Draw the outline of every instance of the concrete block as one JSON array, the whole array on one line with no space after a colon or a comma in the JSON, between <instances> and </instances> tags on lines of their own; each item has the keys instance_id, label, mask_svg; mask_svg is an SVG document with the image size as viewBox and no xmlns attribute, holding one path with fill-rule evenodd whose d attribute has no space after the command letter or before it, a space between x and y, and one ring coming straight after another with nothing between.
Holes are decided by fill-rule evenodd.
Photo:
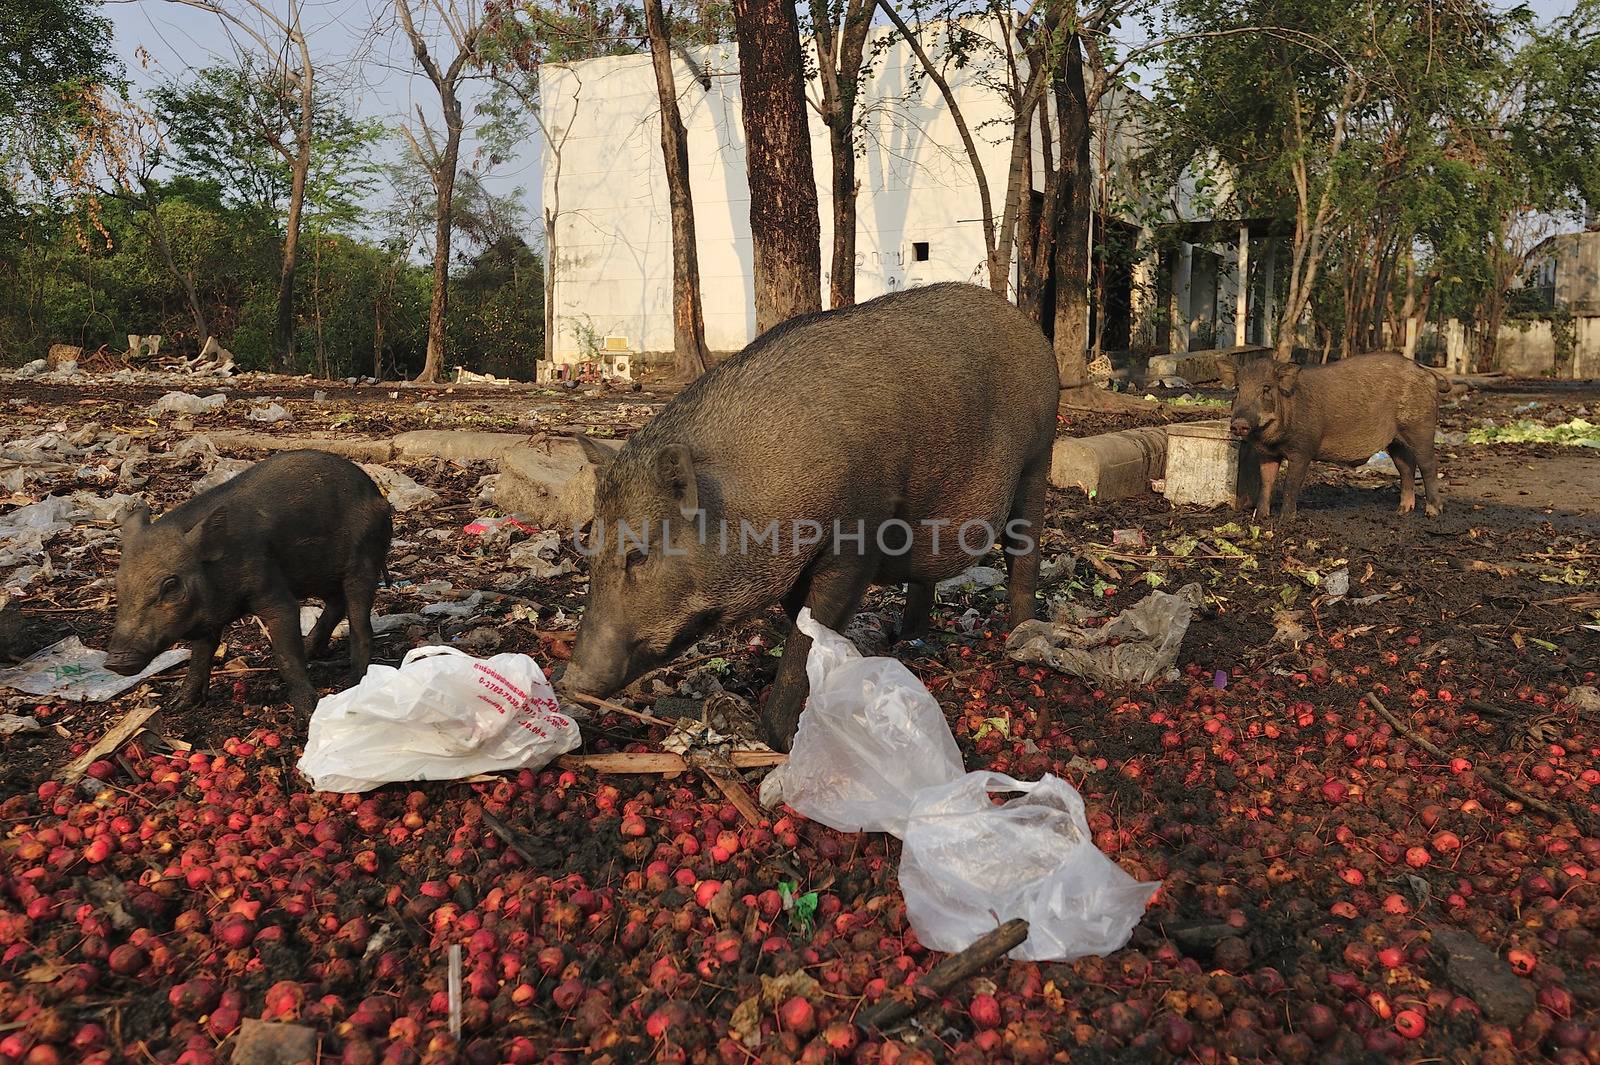
<instances>
[{"instance_id":1,"label":"concrete block","mask_svg":"<svg viewBox=\"0 0 1600 1065\"><path fill-rule=\"evenodd\" d=\"M596 468L586 457L575 439L559 438L534 446L523 446L503 454L499 463L500 475L494 490L494 504L502 510L521 516L543 527L578 528L592 518Z\"/></svg>"},{"instance_id":2,"label":"concrete block","mask_svg":"<svg viewBox=\"0 0 1600 1065\"><path fill-rule=\"evenodd\" d=\"M508 453L528 445L528 436L524 434L437 430L422 430L404 433L394 437L393 444L396 457L413 459L433 457L462 462L498 462Z\"/></svg>"},{"instance_id":3,"label":"concrete block","mask_svg":"<svg viewBox=\"0 0 1600 1065\"><path fill-rule=\"evenodd\" d=\"M1164 477L1167 454L1167 435L1164 427L1142 427L1098 436L1060 438L1055 442L1049 481L1057 488L1079 488L1094 499L1107 500L1124 498L1150 491L1150 481Z\"/></svg>"},{"instance_id":4,"label":"concrete block","mask_svg":"<svg viewBox=\"0 0 1600 1065\"><path fill-rule=\"evenodd\" d=\"M1232 435L1225 421L1178 423L1167 427L1168 439L1164 496L1171 503L1209 507L1227 505L1237 508L1248 501L1252 503L1259 488L1259 468L1242 443Z\"/></svg>"},{"instance_id":5,"label":"concrete block","mask_svg":"<svg viewBox=\"0 0 1600 1065\"><path fill-rule=\"evenodd\" d=\"M219 451L228 452L257 449L270 451L308 449L324 451L344 457L359 463L381 463L390 461L396 455L390 440L275 435L248 431L218 431L205 434Z\"/></svg>"}]
</instances>

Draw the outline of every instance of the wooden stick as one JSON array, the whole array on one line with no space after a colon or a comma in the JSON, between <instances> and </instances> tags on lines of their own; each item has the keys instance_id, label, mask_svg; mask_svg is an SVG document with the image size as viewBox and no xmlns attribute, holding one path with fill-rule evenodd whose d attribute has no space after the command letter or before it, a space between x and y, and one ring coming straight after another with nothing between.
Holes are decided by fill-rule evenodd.
<instances>
[{"instance_id":1,"label":"wooden stick","mask_svg":"<svg viewBox=\"0 0 1600 1065\"><path fill-rule=\"evenodd\" d=\"M702 771L727 799L752 826L758 826L762 819L760 810L741 782L734 776L723 776L707 766L701 766Z\"/></svg>"},{"instance_id":2,"label":"wooden stick","mask_svg":"<svg viewBox=\"0 0 1600 1065\"><path fill-rule=\"evenodd\" d=\"M1473 769L1487 784L1503 794L1555 820L1564 820L1577 825L1577 821L1569 810L1559 809L1508 784L1487 768L1475 765ZM1366 698L1373 706L1396 730L1443 762L1448 763L1452 757L1411 728L1400 721L1379 699L1375 693L1368 692Z\"/></svg>"},{"instance_id":3,"label":"wooden stick","mask_svg":"<svg viewBox=\"0 0 1600 1065\"><path fill-rule=\"evenodd\" d=\"M485 824L506 843L509 848L531 868L536 868L538 864L530 853L522 844L519 837L511 827L487 811L479 809Z\"/></svg>"},{"instance_id":4,"label":"wooden stick","mask_svg":"<svg viewBox=\"0 0 1600 1065\"><path fill-rule=\"evenodd\" d=\"M620 752L586 755L563 755L556 761L561 768L588 769L603 773L631 774L644 773L672 773L685 771L690 767L679 754L667 752ZM735 768L759 768L777 766L787 762L789 756L777 752L763 751L734 751L728 757Z\"/></svg>"},{"instance_id":5,"label":"wooden stick","mask_svg":"<svg viewBox=\"0 0 1600 1065\"><path fill-rule=\"evenodd\" d=\"M616 713L647 723L671 728L675 727L675 723L638 711L633 710L611 701L582 693L566 696L570 701Z\"/></svg>"},{"instance_id":6,"label":"wooden stick","mask_svg":"<svg viewBox=\"0 0 1600 1065\"><path fill-rule=\"evenodd\" d=\"M157 712L157 704L152 703L130 709L118 723L82 755L62 770L60 777L69 787L75 785L83 776L90 764L119 748L144 726L146 722Z\"/></svg>"},{"instance_id":7,"label":"wooden stick","mask_svg":"<svg viewBox=\"0 0 1600 1065\"><path fill-rule=\"evenodd\" d=\"M1026 940L1029 933L1028 921L1019 918L1008 921L993 931L989 932L965 949L948 957L933 968L911 989L908 996L902 993L884 1000L857 1019L856 1024L863 1029L883 1029L909 1017L939 999L950 989L1002 957Z\"/></svg>"}]
</instances>

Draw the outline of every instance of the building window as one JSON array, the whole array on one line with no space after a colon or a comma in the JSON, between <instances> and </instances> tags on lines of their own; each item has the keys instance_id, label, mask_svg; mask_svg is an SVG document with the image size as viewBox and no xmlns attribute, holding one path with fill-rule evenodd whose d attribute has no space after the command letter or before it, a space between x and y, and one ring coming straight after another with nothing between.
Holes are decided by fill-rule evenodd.
<instances>
[{"instance_id":1,"label":"building window","mask_svg":"<svg viewBox=\"0 0 1600 1065\"><path fill-rule=\"evenodd\" d=\"M930 246L929 242L913 242L914 260L918 262L925 262L929 260L930 252Z\"/></svg>"}]
</instances>

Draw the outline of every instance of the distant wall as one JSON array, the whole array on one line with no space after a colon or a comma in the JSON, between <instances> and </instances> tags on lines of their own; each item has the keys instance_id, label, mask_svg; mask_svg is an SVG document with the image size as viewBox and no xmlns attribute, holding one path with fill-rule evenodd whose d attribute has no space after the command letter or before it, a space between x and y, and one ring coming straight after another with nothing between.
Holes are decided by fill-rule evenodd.
<instances>
[{"instance_id":1,"label":"distant wall","mask_svg":"<svg viewBox=\"0 0 1600 1065\"><path fill-rule=\"evenodd\" d=\"M1572 343L1567 365L1558 367L1558 344L1555 324L1549 319L1518 319L1502 323L1495 347L1494 369L1516 377L1551 377L1570 380L1600 379L1600 316L1582 315L1569 318L1563 328L1571 330ZM1452 372L1463 373L1485 368L1476 365L1476 353L1482 346L1479 332L1452 319L1442 330L1445 343L1447 368Z\"/></svg>"}]
</instances>

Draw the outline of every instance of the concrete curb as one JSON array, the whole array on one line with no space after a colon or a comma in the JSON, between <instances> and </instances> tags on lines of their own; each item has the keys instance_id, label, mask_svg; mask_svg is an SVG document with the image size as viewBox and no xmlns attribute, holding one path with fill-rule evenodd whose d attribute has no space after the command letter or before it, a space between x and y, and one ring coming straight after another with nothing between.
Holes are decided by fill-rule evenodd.
<instances>
[{"instance_id":1,"label":"concrete curb","mask_svg":"<svg viewBox=\"0 0 1600 1065\"><path fill-rule=\"evenodd\" d=\"M1102 501L1126 498L1149 492L1151 481L1164 476L1168 437L1164 427L1141 427L1096 436L1058 438L1054 444L1050 475L1050 484L1061 489L1078 488L1092 499Z\"/></svg>"}]
</instances>

